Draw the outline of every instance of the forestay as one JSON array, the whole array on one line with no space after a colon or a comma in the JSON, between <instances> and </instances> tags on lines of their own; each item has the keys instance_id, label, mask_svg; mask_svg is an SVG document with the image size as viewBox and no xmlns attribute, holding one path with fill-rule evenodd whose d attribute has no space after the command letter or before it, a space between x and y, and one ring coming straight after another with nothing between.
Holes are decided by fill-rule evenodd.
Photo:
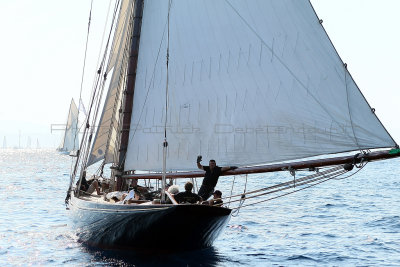
<instances>
[{"instance_id":1,"label":"forestay","mask_svg":"<svg viewBox=\"0 0 400 267\"><path fill-rule=\"evenodd\" d=\"M320 23L309 1L305 0L288 1L282 0L215 0L173 0L170 13L169 52L169 84L167 113L165 109L168 0L151 0L144 3L142 26L129 145L124 170L143 170L160 171L162 167L162 145L165 119L168 141L167 170L191 170L196 168L195 159L199 153L206 159L216 158L218 165L253 165L354 150L395 146L395 142L386 131L371 109L348 72Z\"/></svg>"}]
</instances>

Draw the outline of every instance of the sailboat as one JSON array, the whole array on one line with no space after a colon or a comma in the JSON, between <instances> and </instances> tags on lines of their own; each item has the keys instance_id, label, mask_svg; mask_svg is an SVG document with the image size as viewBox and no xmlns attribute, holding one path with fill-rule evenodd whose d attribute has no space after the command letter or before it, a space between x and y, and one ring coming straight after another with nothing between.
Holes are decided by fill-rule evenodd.
<instances>
[{"instance_id":1,"label":"sailboat","mask_svg":"<svg viewBox=\"0 0 400 267\"><path fill-rule=\"evenodd\" d=\"M95 79L97 85L91 97L83 139L70 180L66 201L77 234L83 243L101 247L152 248L188 249L209 247L226 226L231 214L241 208L264 201L257 199L284 192L281 196L351 173L372 161L400 157L399 147L382 124L356 84L331 42L309 0L290 1L272 0L255 1L235 0L215 1L199 0L117 1L110 32L115 37L107 46ZM274 172L290 174L291 179L287 182L269 186L262 184L259 189L228 197L225 203L238 203L237 207L184 204L177 204L165 190L166 180L190 179L203 176L205 172L197 170L195 162L198 155L208 158L216 158L221 166L240 166L221 175L231 175ZM82 179L88 168L99 165L95 176L110 182L109 191L125 191L132 179L152 185L160 194L161 201L142 200L128 205L109 202L105 197L79 191ZM98 100L108 87L104 103ZM105 167L110 171L110 176L105 179ZM308 172L306 176L296 176L300 171ZM174 204L163 204L168 197Z\"/></svg>"},{"instance_id":2,"label":"sailboat","mask_svg":"<svg viewBox=\"0 0 400 267\"><path fill-rule=\"evenodd\" d=\"M28 136L26 148L29 149L31 149L31 142L32 144L31 138L32 137Z\"/></svg>"},{"instance_id":3,"label":"sailboat","mask_svg":"<svg viewBox=\"0 0 400 267\"><path fill-rule=\"evenodd\" d=\"M61 143L57 149L60 153L67 154L76 153L76 152L79 148L79 139L78 132L79 134L78 123L78 116L79 114L78 109L73 99L71 101L64 133Z\"/></svg>"}]
</instances>

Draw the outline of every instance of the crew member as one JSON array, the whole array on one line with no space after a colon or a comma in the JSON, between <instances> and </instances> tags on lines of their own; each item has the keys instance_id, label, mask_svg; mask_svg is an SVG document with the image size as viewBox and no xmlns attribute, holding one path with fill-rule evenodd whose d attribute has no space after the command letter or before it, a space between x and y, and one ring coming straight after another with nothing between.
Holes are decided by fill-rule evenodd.
<instances>
[{"instance_id":1,"label":"crew member","mask_svg":"<svg viewBox=\"0 0 400 267\"><path fill-rule=\"evenodd\" d=\"M209 162L209 166L205 166L201 165L202 157L200 154L197 158L197 164L198 168L203 170L205 171L205 175L202 184L198 193L200 197L204 200L206 200L211 196L218 181L218 179L222 172L230 170L233 170L237 168L236 166L232 166L222 167L217 166L215 160L211 159Z\"/></svg>"}]
</instances>

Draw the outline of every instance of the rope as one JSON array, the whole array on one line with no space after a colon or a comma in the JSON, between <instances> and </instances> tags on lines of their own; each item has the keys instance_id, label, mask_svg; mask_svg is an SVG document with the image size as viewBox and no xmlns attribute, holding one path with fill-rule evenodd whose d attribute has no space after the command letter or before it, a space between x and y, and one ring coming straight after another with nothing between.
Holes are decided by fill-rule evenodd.
<instances>
[{"instance_id":1,"label":"rope","mask_svg":"<svg viewBox=\"0 0 400 267\"><path fill-rule=\"evenodd\" d=\"M237 208L232 212L232 216L235 217L239 215L240 208L242 207L244 202L246 198L245 199L247 187L247 182L248 174L246 174L245 185L243 193L241 196L239 204Z\"/></svg>"},{"instance_id":2,"label":"rope","mask_svg":"<svg viewBox=\"0 0 400 267\"><path fill-rule=\"evenodd\" d=\"M343 168L344 167L340 165L331 169L313 174L296 180L298 182L303 182L310 179L323 175L331 173L335 171L342 170ZM279 184L256 190L247 192L247 194L252 194L260 192L266 191L277 188L286 186L291 185L293 184L293 180ZM237 194L239 195L233 195L228 198L237 197L241 196L243 194Z\"/></svg>"},{"instance_id":3,"label":"rope","mask_svg":"<svg viewBox=\"0 0 400 267\"><path fill-rule=\"evenodd\" d=\"M82 161L80 175L78 186L80 189L82 179L81 178L86 167L88 155L89 153L90 145L85 145L91 143L92 136L95 128L89 129L90 125L89 124L91 114L93 109L93 105L95 105L94 110L94 115L92 119L93 125L95 124L96 120L96 116L98 112L100 99L99 95L103 92L105 82L103 80L102 86L98 87L99 84L101 84L101 70L105 62L108 48L111 36L112 28L111 26L106 46L98 73L98 74L95 80L88 112L86 119L86 126L81 143L81 147L80 151L84 151L84 153L79 153L78 158L76 162L74 171L71 177L72 182L75 177L78 167L78 163ZM119 1L117 1L113 14L112 25L115 25L115 20L118 8ZM73 186L71 181L70 188ZM101 90L100 94L98 90ZM105 74L103 77L105 78Z\"/></svg>"},{"instance_id":4,"label":"rope","mask_svg":"<svg viewBox=\"0 0 400 267\"><path fill-rule=\"evenodd\" d=\"M287 186L280 189L278 189L263 193L254 195L252 196L246 197L246 199L249 199L261 196L278 192L292 188L298 187L306 184L321 180L321 179L330 178L333 176L335 177L344 173L348 171L342 170L340 171L338 171L325 176L324 174L322 177L318 177L313 179L308 179L305 181L301 183L297 183L296 187L295 185L294 185L290 182L291 184ZM235 200L231 202L236 202L240 200Z\"/></svg>"},{"instance_id":5,"label":"rope","mask_svg":"<svg viewBox=\"0 0 400 267\"><path fill-rule=\"evenodd\" d=\"M327 177L323 177L317 178L307 182L300 184L296 185L299 186L312 182L317 182L302 188L297 189L290 192L263 200L256 202L250 203L241 207L245 207L257 204L275 199L281 197L286 196L293 193L304 190L322 183L335 178L338 176L347 172L346 170L342 170L332 174ZM272 192L264 193L266 194L273 193L287 189L291 188L294 186L289 186L289 187ZM248 198L250 198L257 197L255 196L251 197ZM318 182L315 181L320 181Z\"/></svg>"},{"instance_id":6,"label":"rope","mask_svg":"<svg viewBox=\"0 0 400 267\"><path fill-rule=\"evenodd\" d=\"M238 195L230 196L229 202L227 202L228 206L232 203L240 201L238 207L234 208L233 216L237 216L238 210L241 208L260 203L291 194L295 192L300 191L328 180L333 179L347 172L340 164L339 166L332 168L328 170L311 175L301 178L297 179L297 183L295 184L291 181L286 182L279 184L256 190L245 193ZM243 204L246 199L250 199L279 192L285 190L303 186L312 183L311 185L283 194L264 200L243 205ZM240 197L240 198L235 200L231 200L232 197Z\"/></svg>"},{"instance_id":7,"label":"rope","mask_svg":"<svg viewBox=\"0 0 400 267\"><path fill-rule=\"evenodd\" d=\"M367 165L368 161L363 162L363 160L361 160L360 164L363 163L363 165L355 166L359 169L358 170L351 174L347 176L339 178L335 178L335 180L341 180L346 179L354 175L364 168Z\"/></svg>"},{"instance_id":8,"label":"rope","mask_svg":"<svg viewBox=\"0 0 400 267\"><path fill-rule=\"evenodd\" d=\"M93 4L93 0L92 0L90 5L90 9L88 21L88 26L86 40L84 58L82 70L81 82L80 89L80 94L79 99L80 101L81 97L83 89L83 85L84 77L86 62L88 45L90 29L91 21L91 17ZM70 191L72 188L77 169L77 164L79 160L79 153L75 164L73 173L71 170L70 181L70 183L65 201L65 204L67 204L70 198ZM71 161L71 169L72 171L73 161ZM80 181L79 184L79 188L81 184L81 182ZM79 108L78 110L78 117L79 115ZM76 138L76 134L75 137L73 138Z\"/></svg>"},{"instance_id":9,"label":"rope","mask_svg":"<svg viewBox=\"0 0 400 267\"><path fill-rule=\"evenodd\" d=\"M194 178L195 184L195 189L196 187L195 191L198 192L199 188L198 187L197 178Z\"/></svg>"},{"instance_id":10,"label":"rope","mask_svg":"<svg viewBox=\"0 0 400 267\"><path fill-rule=\"evenodd\" d=\"M165 109L166 111L164 125L164 138L166 141L167 137L166 131L168 119L168 101L169 81L169 56L170 36L170 14L171 4L171 0L170 0L168 6L168 16L167 35L167 42L166 61L166 82L165 101Z\"/></svg>"},{"instance_id":11,"label":"rope","mask_svg":"<svg viewBox=\"0 0 400 267\"><path fill-rule=\"evenodd\" d=\"M235 197L233 196L232 195L234 185L236 177L235 175L232 183L230 195L229 200L230 201L226 203L228 203L228 208L229 208L231 200L232 197ZM224 199L223 197L222 199Z\"/></svg>"}]
</instances>

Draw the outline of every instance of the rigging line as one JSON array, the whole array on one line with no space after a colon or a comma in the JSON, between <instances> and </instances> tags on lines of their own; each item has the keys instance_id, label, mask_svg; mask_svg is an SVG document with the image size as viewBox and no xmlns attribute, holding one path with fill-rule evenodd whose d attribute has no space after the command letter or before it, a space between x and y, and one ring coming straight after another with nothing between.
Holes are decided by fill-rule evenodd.
<instances>
[{"instance_id":1,"label":"rigging line","mask_svg":"<svg viewBox=\"0 0 400 267\"><path fill-rule=\"evenodd\" d=\"M114 105L112 106L113 110L111 119L109 119L108 130L107 141L104 148L105 153L90 164L92 164L102 159L103 158L105 162L109 156L111 137L114 130L119 131L113 127L115 127L115 120L117 123L117 128L120 129L120 125L118 122L120 121L122 114L116 119L116 109L118 105L123 106L122 99L121 97L116 97L121 95L123 84L125 83L124 76L125 71L126 73L127 66L129 50L127 47L129 43L129 34L126 34L125 39L125 47L123 47L122 52L120 51L122 47L122 34L124 31L117 32L118 26L117 26L114 35L114 39L111 47L114 48L115 44L119 40L121 40L121 44L119 46L117 58L121 52L122 58L121 63L115 63L112 67L115 69L110 82L114 82L115 73L119 73L118 83L115 94ZM129 19L131 20L134 15L133 8L133 2L129 7L130 12ZM96 133L95 140L99 137L100 131L101 123ZM107 69L109 71L110 67L111 59L114 57L110 55ZM122 18L120 13L117 23L117 25L120 25L120 20L126 18ZM99 121L103 124L104 109ZM129 23L127 32L130 32L132 27L131 23ZM92 146L91 151L94 151L96 143L94 141ZM113 151L111 156L116 156L118 152ZM104 107L110 103L106 100L104 103ZM107 98L109 95L111 90L108 90ZM123 5L121 4L121 12L122 12ZM117 159L112 159L114 163ZM126 10L123 15L127 14ZM115 50L111 49L110 53ZM111 83L108 87L111 88ZM120 98L120 101L117 100Z\"/></svg>"},{"instance_id":2,"label":"rigging line","mask_svg":"<svg viewBox=\"0 0 400 267\"><path fill-rule=\"evenodd\" d=\"M85 69L86 63L87 53L89 37L91 21L91 16L93 4L93 0L91 2L89 15L88 24L87 34L85 47L84 58L82 73L81 79L80 92L79 99L81 99L81 97L83 89L83 85ZM79 109L78 112L79 114Z\"/></svg>"},{"instance_id":3,"label":"rigging line","mask_svg":"<svg viewBox=\"0 0 400 267\"><path fill-rule=\"evenodd\" d=\"M99 64L99 61L101 57L101 53L103 46L104 39L106 31L107 25L111 4L112 0L111 2L110 0L107 12L107 14L103 31L100 47L98 58L98 60L96 66ZM115 4L114 13L115 15L116 9L119 5L120 1L118 0ZM114 22L114 19L113 20Z\"/></svg>"},{"instance_id":4,"label":"rigging line","mask_svg":"<svg viewBox=\"0 0 400 267\"><path fill-rule=\"evenodd\" d=\"M368 163L368 161L365 161L365 162L362 166L358 167L358 170L351 174L347 176L339 178L335 178L335 180L341 180L346 179L356 174L364 168Z\"/></svg>"},{"instance_id":5,"label":"rigging line","mask_svg":"<svg viewBox=\"0 0 400 267\"><path fill-rule=\"evenodd\" d=\"M245 182L245 186L243 194L245 194L247 189L247 186L248 174L245 174L246 177Z\"/></svg>"},{"instance_id":6,"label":"rigging line","mask_svg":"<svg viewBox=\"0 0 400 267\"><path fill-rule=\"evenodd\" d=\"M291 181L287 182L272 186L260 190L256 190L248 192L247 193L246 195L254 194L260 192L265 191L270 191L268 192L264 193L253 196L246 198L252 198L258 196L269 194L288 189L293 187L294 189L293 183L294 182ZM338 173L338 172L342 172L344 170L336 170L332 172L329 175L325 176L326 173L322 174L323 177L318 177L314 175L299 179L298 183L299 182L301 181L302 183L296 185L303 185L317 180L320 179L332 176ZM235 197L242 197L243 194L239 195L232 196ZM279 189L272 191L268 190L277 189L275 188L281 188ZM234 201L237 202L238 200ZM284 187L282 188L279 187Z\"/></svg>"},{"instance_id":7,"label":"rigging line","mask_svg":"<svg viewBox=\"0 0 400 267\"><path fill-rule=\"evenodd\" d=\"M361 91L359 87L352 77L352 76L349 71L348 74L353 81L355 86L356 86L357 91L359 92L367 105L372 112L373 109L362 92ZM374 111L373 110L373 114L381 126L383 128L394 144L394 145L398 147L398 145L393 138L381 121L378 117ZM328 38L329 41L333 47L336 53L336 54L341 62L344 63L338 52L332 42L332 41L329 36L325 29L321 23L322 29L323 29L325 34ZM309 1L311 7L313 12L317 18L318 19L319 19L317 14L312 4L311 5L311 1Z\"/></svg>"},{"instance_id":8,"label":"rigging line","mask_svg":"<svg viewBox=\"0 0 400 267\"><path fill-rule=\"evenodd\" d=\"M106 143L103 156L105 160L108 155L109 146L110 138L109 138L112 130L114 118L115 118L115 108L117 105L117 103L114 103L114 109L112 117L110 121L109 132L107 140L107 145ZM117 32L118 26L116 26L115 29L114 37L113 42L111 46L109 59L108 60L108 66L106 69L105 73L111 68L109 67L113 57L110 53L115 50L113 50L116 40L120 40L121 35ZM120 15L116 23L116 25L119 25L120 20L122 20L121 13L122 15L123 8L123 4L121 4L120 9ZM118 1L115 5L114 10L114 14L116 14L118 6L120 1ZM99 134L101 125L99 125L99 127L96 133L96 135L94 139L96 140ZM103 43L105 31L104 30L103 37L101 44L101 48L103 47ZM93 151L95 143L94 141L93 144L91 148L91 151ZM120 69L123 69L124 63L121 63ZM119 89L117 93L118 95L120 91L120 85L119 85L118 86ZM113 22L115 24L115 17L114 15ZM113 73L113 75L110 82L112 82L114 75ZM114 64L114 68L119 65L115 64ZM108 21L108 12L107 15L107 20L105 21ZM107 102L104 102L104 106L105 106ZM95 160L101 160L101 158L97 159ZM101 116L100 120L101 122L102 118ZM92 165L95 162L91 162ZM117 71L115 70L114 69L114 73ZM121 80L120 79L119 84L120 84ZM128 36L125 38L128 39ZM109 86L111 87L111 83ZM125 62L125 60L122 61ZM110 5L109 8L110 10ZM111 29L112 31L112 26Z\"/></svg>"},{"instance_id":9,"label":"rigging line","mask_svg":"<svg viewBox=\"0 0 400 267\"><path fill-rule=\"evenodd\" d=\"M166 132L167 123L168 119L168 101L169 81L169 54L170 34L170 12L172 1L173 0L169 0L168 9L168 25L167 30L168 28L167 35L167 45L166 64L166 83L165 102L165 107L166 113L164 125L164 136L165 140L167 139Z\"/></svg>"},{"instance_id":10,"label":"rigging line","mask_svg":"<svg viewBox=\"0 0 400 267\"><path fill-rule=\"evenodd\" d=\"M166 169L167 151L168 145L166 131L167 124L168 118L168 96L169 84L168 86L169 76L168 70L169 64L169 47L170 25L170 17L171 1L173 0L169 0L168 7L168 32L167 41L166 62L166 82L165 103L165 109L166 113L164 127L164 135L163 150L163 154L162 175L162 183L161 196L161 200L162 202L166 200L165 197L166 174Z\"/></svg>"},{"instance_id":11,"label":"rigging line","mask_svg":"<svg viewBox=\"0 0 400 267\"><path fill-rule=\"evenodd\" d=\"M306 87L294 73L284 62L280 57L273 52L273 50L263 39L249 23L249 22L244 19L244 18L239 12L229 1L230 0L225 0L225 1L233 10L245 24L255 35L269 50L272 54L298 83L300 84L303 89L307 91L307 92L314 100L325 112L333 121L339 125L341 125L335 119L322 104L318 100ZM347 135L350 139L351 137L348 133Z\"/></svg>"},{"instance_id":12,"label":"rigging line","mask_svg":"<svg viewBox=\"0 0 400 267\"><path fill-rule=\"evenodd\" d=\"M320 172L297 179L296 181L299 182L303 182L319 176L332 173L337 171L343 169L343 167L344 166L340 165L339 166ZM246 194L252 194L277 188L293 184L293 180L290 181L278 184L252 191L247 192ZM223 198L221 199L225 199L233 197L238 197L242 195L243 194L239 194L235 195L231 195L230 197Z\"/></svg>"},{"instance_id":13,"label":"rigging line","mask_svg":"<svg viewBox=\"0 0 400 267\"><path fill-rule=\"evenodd\" d=\"M355 134L353 122L352 117L350 110L349 95L348 87L347 82L347 66L345 63L343 66L344 71L345 87L346 92L347 104L349 116L351 127L353 134L354 140L358 148L361 149L360 145L359 144L358 140Z\"/></svg>"},{"instance_id":14,"label":"rigging line","mask_svg":"<svg viewBox=\"0 0 400 267\"><path fill-rule=\"evenodd\" d=\"M230 206L231 198L233 197L232 194L235 181L236 177L236 175L234 175L234 178L232 182L231 191L228 204L229 204L228 207Z\"/></svg>"},{"instance_id":15,"label":"rigging line","mask_svg":"<svg viewBox=\"0 0 400 267\"><path fill-rule=\"evenodd\" d=\"M91 100L87 116L86 122L87 126L89 125L90 117L93 107L96 101L97 102L92 120L93 126L96 121L96 116L97 116L100 103L101 95L98 95L103 93L106 75L101 76L100 74L107 57L107 53L111 37L112 29L115 24L115 20L119 5L120 1L117 1L114 10L113 15L112 22L103 56L96 80L96 85L93 89ZM82 162L81 175L82 175L87 166L87 161L89 154L90 148L91 148L90 144L86 147L85 152L83 155ZM95 126L90 129L86 128L91 134L85 138L89 138L89 142L92 142L92 137ZM102 81L102 85L103 83L100 94L97 89L99 89L98 86L101 82ZM81 183L81 178L79 182L79 188ZM85 133L86 135L86 130Z\"/></svg>"},{"instance_id":16,"label":"rigging line","mask_svg":"<svg viewBox=\"0 0 400 267\"><path fill-rule=\"evenodd\" d=\"M242 194L240 199L239 202L238 206L234 212L232 212L232 216L235 217L239 215L240 208L242 207L244 202L245 202L246 198L247 182L248 174L246 174L245 186L244 189L243 194ZM230 206L230 203L229 204Z\"/></svg>"},{"instance_id":17,"label":"rigging line","mask_svg":"<svg viewBox=\"0 0 400 267\"><path fill-rule=\"evenodd\" d=\"M108 36L106 44L101 62L98 72L99 76L101 74L101 70L103 70L104 65L106 61L108 52L108 48L110 44L111 36L112 31L115 24L115 21L118 10L119 2L118 0L115 5L114 11L113 14L112 23ZM93 126L95 123L95 119L97 116L98 111L99 107L98 106L101 99L104 87L105 82L107 75L106 71L105 70L103 74L97 82L95 86L96 89L99 83L103 84L102 85L101 88L101 92L95 90L93 97L93 99L97 99L97 104L95 106L95 114L93 117ZM93 107L93 103L96 102L96 101L92 101L92 102L89 109L89 114ZM109 63L111 61L110 56L108 59Z\"/></svg>"},{"instance_id":18,"label":"rigging line","mask_svg":"<svg viewBox=\"0 0 400 267\"><path fill-rule=\"evenodd\" d=\"M298 183L297 186L297 187L305 185L309 183L315 182L321 180L321 179L325 179L327 178L332 179L342 174L347 172L346 170L342 170L337 172L326 176L316 178L302 183ZM231 201L231 203L235 202L242 201L242 199L248 199L270 194L279 192L285 190L293 188L295 188L295 186L293 185L289 185L289 186L279 189L264 193L247 197L244 198L242 197L239 199Z\"/></svg>"},{"instance_id":19,"label":"rigging line","mask_svg":"<svg viewBox=\"0 0 400 267\"><path fill-rule=\"evenodd\" d=\"M107 56L108 48L110 44L111 36L112 31L115 24L115 21L118 10L118 8L120 1L117 1L115 5L114 11L113 14L112 23L108 36L106 44L103 55L101 66L104 66ZM106 70L105 69L102 78L101 77L102 84L100 92L98 92L97 97L97 103L95 106L95 113L93 117L93 125L95 125L95 120L97 117L102 96L104 89L107 76ZM111 60L111 57L108 57L108 65ZM92 128L92 133L94 130L94 128ZM102 68L103 67L99 68L102 69Z\"/></svg>"},{"instance_id":20,"label":"rigging line","mask_svg":"<svg viewBox=\"0 0 400 267\"><path fill-rule=\"evenodd\" d=\"M82 71L81 80L80 91L80 95L79 99L81 99L81 97L83 89L83 85L85 70L87 54L88 45L89 35L90 33L91 17L93 5L93 0L92 0L90 5L90 9L88 21L88 25L87 32L85 48L83 64ZM67 192L67 196L65 200L66 204L70 197L69 193L72 188L72 186L76 173L77 169L77 165L79 161L79 153L76 162L73 173L72 171L70 177L70 184ZM78 117L79 115L79 109L78 111ZM80 187L80 182L79 185Z\"/></svg>"},{"instance_id":21,"label":"rigging line","mask_svg":"<svg viewBox=\"0 0 400 267\"><path fill-rule=\"evenodd\" d=\"M99 64L100 54L102 50L104 40L104 36L108 19L111 3L110 1L107 13L106 22L105 22L103 34L101 44L101 48L99 51L98 60L96 64L97 67ZM94 95L96 90L94 89L96 88L98 83L98 79L96 79L94 80L92 88L93 86L92 96ZM80 90L79 101L81 101L81 98L83 89L83 85L84 75L82 75L81 88ZM117 1L115 5L114 14L114 20L115 18L115 13L120 1ZM87 48L88 40L87 40L85 52L85 59L86 57L86 52ZM100 69L101 69L104 62L104 58L101 62ZM91 16L92 8L91 6L90 16ZM78 113L79 115L79 111L78 109ZM91 108L90 106L89 110ZM87 117L89 115L88 113ZM92 1L93 3L93 0ZM90 25L90 22L89 23Z\"/></svg>"},{"instance_id":22,"label":"rigging line","mask_svg":"<svg viewBox=\"0 0 400 267\"><path fill-rule=\"evenodd\" d=\"M317 182L319 183L312 184L303 188L298 189L290 192L288 192L284 194L274 197L264 200L247 204L248 205L243 205L242 208L245 207L257 204L268 201L281 197L291 194L292 194L296 192L304 190L322 183L328 181L332 179L335 179L335 177L331 177L324 180ZM338 176L341 175L340 173Z\"/></svg>"}]
</instances>

